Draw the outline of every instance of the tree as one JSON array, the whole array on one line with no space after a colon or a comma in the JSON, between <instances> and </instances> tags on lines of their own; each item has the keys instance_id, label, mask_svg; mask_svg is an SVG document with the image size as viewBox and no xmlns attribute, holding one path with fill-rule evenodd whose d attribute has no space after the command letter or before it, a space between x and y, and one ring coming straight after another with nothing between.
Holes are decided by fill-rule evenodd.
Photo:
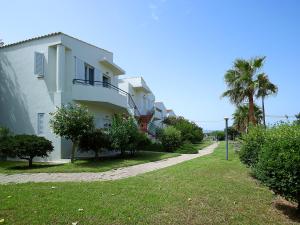
<instances>
[{"instance_id":1,"label":"tree","mask_svg":"<svg viewBox=\"0 0 300 225\"><path fill-rule=\"evenodd\" d=\"M234 140L235 140L236 137L240 135L239 131L233 126L229 126L231 127L228 127L228 133L229 139ZM223 131L226 132L226 129Z\"/></svg>"},{"instance_id":2,"label":"tree","mask_svg":"<svg viewBox=\"0 0 300 225\"><path fill-rule=\"evenodd\" d=\"M238 106L233 114L233 127L238 131L242 133L247 131L249 126L249 116L248 118L249 106L247 105L242 105ZM262 112L260 108L255 104L254 107L254 113L258 124L260 124L262 119Z\"/></svg>"},{"instance_id":3,"label":"tree","mask_svg":"<svg viewBox=\"0 0 300 225\"><path fill-rule=\"evenodd\" d=\"M204 136L202 128L200 127L196 124L195 123L188 120L183 117L167 117L164 121L164 123L170 126L172 126L174 127L181 132L182 140L182 141L186 141L194 143L200 142L202 141Z\"/></svg>"},{"instance_id":4,"label":"tree","mask_svg":"<svg viewBox=\"0 0 300 225\"><path fill-rule=\"evenodd\" d=\"M257 78L259 75L258 73L261 69L264 63L265 57L258 57L253 59L247 60L239 59L235 60L234 64L232 69L228 70L225 75L225 83L227 84L228 90L223 93L221 97L229 97L231 102L238 106L243 103L248 102L249 106L248 116L251 123L256 124L257 122L255 117L254 108L254 95L257 90L258 84Z\"/></svg>"},{"instance_id":5,"label":"tree","mask_svg":"<svg viewBox=\"0 0 300 225\"><path fill-rule=\"evenodd\" d=\"M265 107L264 103L265 97L276 94L278 91L278 89L276 85L270 82L270 81L267 75L263 73L261 74L259 74L257 78L258 82L258 91L256 95L257 98L261 98L262 100L262 107L263 119L263 123L264 127L266 127L265 114Z\"/></svg>"},{"instance_id":6,"label":"tree","mask_svg":"<svg viewBox=\"0 0 300 225\"><path fill-rule=\"evenodd\" d=\"M163 129L162 133L159 138L164 148L168 151L173 151L178 147L180 146L182 142L181 133L179 130L172 126L167 126L167 127Z\"/></svg>"},{"instance_id":7,"label":"tree","mask_svg":"<svg viewBox=\"0 0 300 225\"><path fill-rule=\"evenodd\" d=\"M60 136L68 140L71 140L72 142L71 162L74 163L76 151L81 137L87 133L94 129L93 116L88 110L87 108L81 105L77 104L70 104L58 108L56 112L50 113L52 117L50 121L50 126L55 134Z\"/></svg>"},{"instance_id":8,"label":"tree","mask_svg":"<svg viewBox=\"0 0 300 225\"><path fill-rule=\"evenodd\" d=\"M7 139L3 142L1 143L0 147L0 151L5 154L11 157L18 157L22 159L28 160L29 164L29 167L32 167L33 158L36 157L47 157L50 152L53 151L53 147L51 141L48 140L43 137L41 137L34 135L27 135L23 134L25 135L20 135L12 136Z\"/></svg>"},{"instance_id":9,"label":"tree","mask_svg":"<svg viewBox=\"0 0 300 225\"><path fill-rule=\"evenodd\" d=\"M296 118L295 123L296 125L300 125L300 113L299 113L295 115Z\"/></svg>"},{"instance_id":10,"label":"tree","mask_svg":"<svg viewBox=\"0 0 300 225\"><path fill-rule=\"evenodd\" d=\"M4 46L4 41L3 43L2 39L0 39L0 47Z\"/></svg>"},{"instance_id":11,"label":"tree","mask_svg":"<svg viewBox=\"0 0 300 225\"><path fill-rule=\"evenodd\" d=\"M117 114L113 117L111 126L108 131L111 139L111 144L113 148L120 151L122 156L124 156L126 152L127 151L131 151L129 152L133 155L136 150L139 143L139 137L140 139L138 127L133 117L129 116L121 115Z\"/></svg>"},{"instance_id":12,"label":"tree","mask_svg":"<svg viewBox=\"0 0 300 225\"><path fill-rule=\"evenodd\" d=\"M98 159L99 156L99 152L106 148L110 148L110 139L107 132L105 130L101 129L96 129L94 130L93 130L84 134L81 138L79 143L80 151L84 151L82 152L89 151L93 151L95 154L95 159Z\"/></svg>"}]
</instances>

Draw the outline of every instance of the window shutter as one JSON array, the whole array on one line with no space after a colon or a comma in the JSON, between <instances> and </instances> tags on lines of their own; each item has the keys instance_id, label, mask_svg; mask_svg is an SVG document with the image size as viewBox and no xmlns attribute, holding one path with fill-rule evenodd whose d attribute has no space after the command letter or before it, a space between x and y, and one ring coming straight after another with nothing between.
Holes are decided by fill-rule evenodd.
<instances>
[{"instance_id":1,"label":"window shutter","mask_svg":"<svg viewBox=\"0 0 300 225\"><path fill-rule=\"evenodd\" d=\"M78 79L85 80L85 68L84 61L83 61L80 59L76 57L75 58L75 79Z\"/></svg>"},{"instance_id":2,"label":"window shutter","mask_svg":"<svg viewBox=\"0 0 300 225\"><path fill-rule=\"evenodd\" d=\"M44 54L36 52L35 51L34 58L34 74L39 77L43 77L44 75Z\"/></svg>"},{"instance_id":3,"label":"window shutter","mask_svg":"<svg viewBox=\"0 0 300 225\"><path fill-rule=\"evenodd\" d=\"M95 81L102 81L101 72L102 71L96 68L95 69L95 73L94 71L95 75L94 73L95 79Z\"/></svg>"},{"instance_id":4,"label":"window shutter","mask_svg":"<svg viewBox=\"0 0 300 225\"><path fill-rule=\"evenodd\" d=\"M44 119L45 113L38 113L37 118L37 134L41 136L44 135Z\"/></svg>"}]
</instances>

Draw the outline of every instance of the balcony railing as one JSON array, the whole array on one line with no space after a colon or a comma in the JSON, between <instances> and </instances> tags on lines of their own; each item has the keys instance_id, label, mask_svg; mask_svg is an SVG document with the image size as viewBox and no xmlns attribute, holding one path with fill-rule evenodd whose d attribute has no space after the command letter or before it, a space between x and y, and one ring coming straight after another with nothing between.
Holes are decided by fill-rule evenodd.
<instances>
[{"instance_id":1,"label":"balcony railing","mask_svg":"<svg viewBox=\"0 0 300 225\"><path fill-rule=\"evenodd\" d=\"M127 92L111 84L111 83L99 81L93 81L81 79L73 79L73 84L85 85L90 86L101 86L101 87L110 89L119 93L126 96L128 101L128 105L133 109L134 109L134 116L138 117L141 115L131 95Z\"/></svg>"}]
</instances>

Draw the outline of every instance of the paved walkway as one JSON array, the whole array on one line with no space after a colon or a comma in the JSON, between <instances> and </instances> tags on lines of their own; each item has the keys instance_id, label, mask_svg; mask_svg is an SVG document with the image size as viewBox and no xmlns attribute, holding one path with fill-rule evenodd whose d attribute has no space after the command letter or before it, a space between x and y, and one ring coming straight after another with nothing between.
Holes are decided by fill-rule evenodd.
<instances>
[{"instance_id":1,"label":"paved walkway","mask_svg":"<svg viewBox=\"0 0 300 225\"><path fill-rule=\"evenodd\" d=\"M39 182L67 182L72 181L76 182L85 181L97 181L116 180L134 176L148 172L171 166L186 161L199 157L206 155L211 154L218 145L218 142L211 145L201 150L200 150L198 154L184 154L177 157L170 158L163 160L121 168L104 172L92 173L94 172L72 173L32 173L14 174L10 175L0 174L0 184L16 183Z\"/></svg>"}]
</instances>

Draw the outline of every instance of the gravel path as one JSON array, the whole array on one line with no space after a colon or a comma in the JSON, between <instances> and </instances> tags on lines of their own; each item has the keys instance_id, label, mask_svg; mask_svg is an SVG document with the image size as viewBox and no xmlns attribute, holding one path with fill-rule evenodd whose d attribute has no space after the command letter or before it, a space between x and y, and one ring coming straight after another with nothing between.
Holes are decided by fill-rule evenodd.
<instances>
[{"instance_id":1,"label":"gravel path","mask_svg":"<svg viewBox=\"0 0 300 225\"><path fill-rule=\"evenodd\" d=\"M83 181L97 181L116 180L134 176L148 172L171 166L186 161L199 157L206 155L211 154L218 145L218 142L211 145L201 150L200 150L198 154L184 154L177 157L170 158L163 160L121 168L104 172L92 173L94 172L72 173L35 173L11 174L13 175L0 174L0 184L16 183L39 182L67 182L72 181L76 182Z\"/></svg>"}]
</instances>

